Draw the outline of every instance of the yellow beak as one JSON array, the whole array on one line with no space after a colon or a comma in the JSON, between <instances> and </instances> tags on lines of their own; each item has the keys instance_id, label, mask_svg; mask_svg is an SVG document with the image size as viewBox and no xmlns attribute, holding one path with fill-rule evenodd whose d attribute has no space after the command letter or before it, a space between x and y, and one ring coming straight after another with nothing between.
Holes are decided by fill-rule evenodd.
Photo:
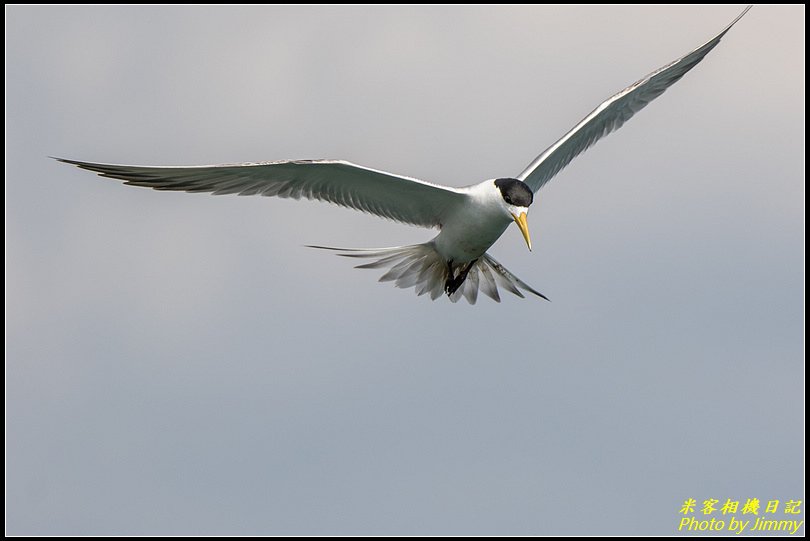
<instances>
[{"instance_id":1,"label":"yellow beak","mask_svg":"<svg viewBox=\"0 0 810 541\"><path fill-rule=\"evenodd\" d=\"M528 229L527 218L527 214L524 212L517 216L513 215L514 221L518 226L527 244L529 250L532 251L530 235Z\"/></svg>"}]
</instances>

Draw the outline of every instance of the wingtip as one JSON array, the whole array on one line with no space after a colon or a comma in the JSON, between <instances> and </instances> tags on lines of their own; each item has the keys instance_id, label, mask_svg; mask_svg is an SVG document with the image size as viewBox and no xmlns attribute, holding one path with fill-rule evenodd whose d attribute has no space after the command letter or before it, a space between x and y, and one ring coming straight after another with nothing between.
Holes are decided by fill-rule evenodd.
<instances>
[{"instance_id":1,"label":"wingtip","mask_svg":"<svg viewBox=\"0 0 810 541\"><path fill-rule=\"evenodd\" d=\"M48 158L55 160L59 162L77 166L78 167L82 167L82 166L84 162L55 156L48 156Z\"/></svg>"},{"instance_id":2,"label":"wingtip","mask_svg":"<svg viewBox=\"0 0 810 541\"><path fill-rule=\"evenodd\" d=\"M308 248L337 251L345 251L345 250L341 248L331 247L316 245L303 245L303 247Z\"/></svg>"},{"instance_id":3,"label":"wingtip","mask_svg":"<svg viewBox=\"0 0 810 541\"><path fill-rule=\"evenodd\" d=\"M735 20L734 22L735 22L744 16L754 5L747 5L746 7Z\"/></svg>"},{"instance_id":4,"label":"wingtip","mask_svg":"<svg viewBox=\"0 0 810 541\"><path fill-rule=\"evenodd\" d=\"M721 36L727 32L729 30L754 6L752 5L748 5L726 28L721 32Z\"/></svg>"}]
</instances>

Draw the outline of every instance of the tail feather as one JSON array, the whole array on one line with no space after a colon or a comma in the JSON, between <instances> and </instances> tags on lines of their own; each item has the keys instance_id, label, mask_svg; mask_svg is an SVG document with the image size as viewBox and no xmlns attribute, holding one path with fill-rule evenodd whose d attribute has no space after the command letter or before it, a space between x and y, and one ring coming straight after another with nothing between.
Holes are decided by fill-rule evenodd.
<instances>
[{"instance_id":1,"label":"tail feather","mask_svg":"<svg viewBox=\"0 0 810 541\"><path fill-rule=\"evenodd\" d=\"M474 273L468 274L466 281L465 279L464 295L467 300L469 304L473 305L476 303L479 289L479 283L478 272Z\"/></svg>"},{"instance_id":2,"label":"tail feather","mask_svg":"<svg viewBox=\"0 0 810 541\"><path fill-rule=\"evenodd\" d=\"M430 242L423 244L376 249L361 249L314 246L309 247L340 252L338 255L346 257L375 259L368 263L357 265L356 268L371 269L389 269L380 277L379 282L393 282L396 287L405 289L414 288L418 296L429 294L431 299L435 300L443 294L449 275L448 265ZM471 306L477 303L479 290L495 301L500 303L499 285L506 290L524 299L523 290L547 300L549 299L518 278L488 254L484 254L473 265L468 272L466 279L457 290L448 296L451 302L455 303L464 297Z\"/></svg>"},{"instance_id":3,"label":"tail feather","mask_svg":"<svg viewBox=\"0 0 810 541\"><path fill-rule=\"evenodd\" d=\"M509 290L521 297L525 297L517 290L516 286L522 289L540 297L548 301L551 301L544 295L537 291L514 275L493 258L487 254L483 256L488 260L488 264L494 268L496 277L499 276L512 287Z\"/></svg>"},{"instance_id":4,"label":"tail feather","mask_svg":"<svg viewBox=\"0 0 810 541\"><path fill-rule=\"evenodd\" d=\"M500 296L498 291L496 282L488 266L484 265L480 270L480 285L482 292L488 296L496 302L500 302Z\"/></svg>"}]
</instances>

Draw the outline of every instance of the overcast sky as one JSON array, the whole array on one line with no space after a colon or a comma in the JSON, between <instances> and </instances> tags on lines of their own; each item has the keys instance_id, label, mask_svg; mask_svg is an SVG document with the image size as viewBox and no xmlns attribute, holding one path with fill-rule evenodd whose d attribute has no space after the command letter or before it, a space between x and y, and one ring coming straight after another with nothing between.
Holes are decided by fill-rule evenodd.
<instances>
[{"instance_id":1,"label":"overcast sky","mask_svg":"<svg viewBox=\"0 0 810 541\"><path fill-rule=\"evenodd\" d=\"M740 12L744 6L624 7L12 7L6 14L6 529L19 534L674 534L683 500L804 500L804 183L805 7L754 7L696 69L621 129L578 158L540 193L529 216L535 251L529 253L516 227L510 227L491 253L522 279L551 298L451 304L378 283L379 271L354 270L351 262L303 245L374 247L424 242L436 234L320 203L160 192L129 187L50 160L46 156L131 164L201 164L264 160L338 158L455 187L515 174L605 98L712 37Z\"/></svg>"}]
</instances>

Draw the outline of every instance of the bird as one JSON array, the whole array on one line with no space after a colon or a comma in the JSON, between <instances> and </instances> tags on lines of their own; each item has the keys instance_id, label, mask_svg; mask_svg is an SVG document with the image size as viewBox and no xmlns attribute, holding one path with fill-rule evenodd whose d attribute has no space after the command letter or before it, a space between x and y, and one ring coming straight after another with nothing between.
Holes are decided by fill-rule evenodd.
<instances>
[{"instance_id":1,"label":"bird","mask_svg":"<svg viewBox=\"0 0 810 541\"><path fill-rule=\"evenodd\" d=\"M378 281L392 281L398 288L414 289L417 295L427 295L433 300L445 295L454 303L463 298L470 304L476 304L479 292L500 303L499 287L522 298L528 293L543 299L550 299L513 274L486 252L512 223L516 224L530 252L532 245L527 218L538 191L577 156L623 124L697 65L749 10L749 6L720 32L701 46L656 70L607 99L537 157L517 176L492 179L464 187L448 187L339 160L291 160L197 166L143 166L96 163L63 158L54 159L131 185L161 190L226 194L273 196L286 198L320 200L410 225L439 229L439 233L428 242L412 245L370 249L308 246L337 252L340 256L370 260L356 268L387 270Z\"/></svg>"}]
</instances>

